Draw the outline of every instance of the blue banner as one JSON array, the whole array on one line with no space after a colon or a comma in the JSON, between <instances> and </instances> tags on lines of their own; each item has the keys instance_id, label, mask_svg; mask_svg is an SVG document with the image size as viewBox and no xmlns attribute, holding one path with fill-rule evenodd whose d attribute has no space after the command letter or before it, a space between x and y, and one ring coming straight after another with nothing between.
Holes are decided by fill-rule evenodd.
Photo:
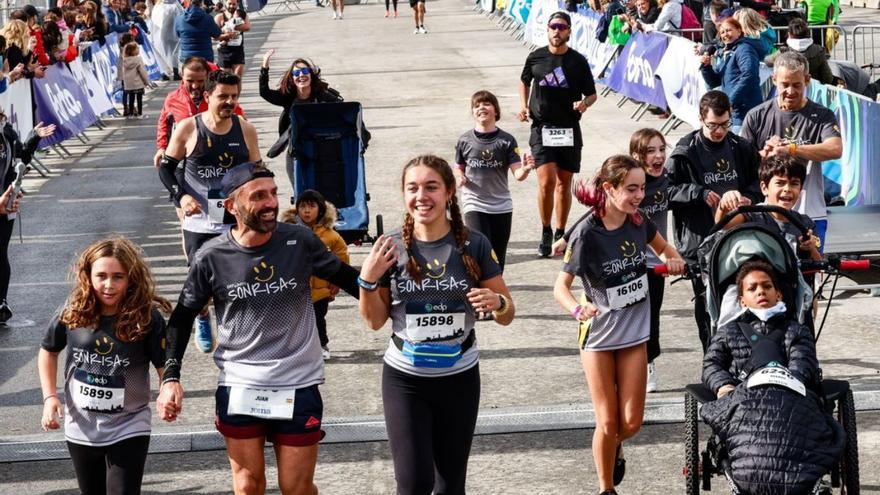
<instances>
[{"instance_id":1,"label":"blue banner","mask_svg":"<svg viewBox=\"0 0 880 495\"><path fill-rule=\"evenodd\" d=\"M148 35L142 30L138 28L138 34L135 41L141 46L140 54L145 64L145 68L151 81L160 80L163 74L158 63L156 55Z\"/></svg>"},{"instance_id":2,"label":"blue banner","mask_svg":"<svg viewBox=\"0 0 880 495\"><path fill-rule=\"evenodd\" d=\"M64 140L80 133L95 122L97 118L88 102L88 98L71 73L63 63L59 63L46 69L45 77L32 79L34 100L36 107L37 122L42 122L46 125L54 124L58 128L53 135L42 140L39 146L44 147Z\"/></svg>"},{"instance_id":3,"label":"blue banner","mask_svg":"<svg viewBox=\"0 0 880 495\"><path fill-rule=\"evenodd\" d=\"M662 108L666 108L667 104L662 83L655 75L668 43L668 38L664 36L657 36L636 32L626 44L608 79L608 86L618 93L638 101L647 103Z\"/></svg>"}]
</instances>

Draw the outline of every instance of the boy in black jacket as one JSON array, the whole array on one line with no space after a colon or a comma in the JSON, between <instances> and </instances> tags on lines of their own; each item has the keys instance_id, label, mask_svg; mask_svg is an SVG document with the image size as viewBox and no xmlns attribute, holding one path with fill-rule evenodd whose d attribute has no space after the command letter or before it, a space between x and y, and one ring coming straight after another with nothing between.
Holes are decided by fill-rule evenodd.
<instances>
[{"instance_id":1,"label":"boy in black jacket","mask_svg":"<svg viewBox=\"0 0 880 495\"><path fill-rule=\"evenodd\" d=\"M669 207L673 214L674 236L676 247L688 263L696 263L698 247L714 225L714 211L719 207L731 210L739 206L760 202L763 198L760 189L757 175L760 159L758 152L751 143L729 132L731 125L731 107L727 95L719 91L709 91L700 99L700 110L701 128L685 136L679 141L666 164L670 182ZM705 304L702 298L703 289L698 277L693 279L696 297L695 316L703 349L708 343L708 324L705 320Z\"/></svg>"}]
</instances>

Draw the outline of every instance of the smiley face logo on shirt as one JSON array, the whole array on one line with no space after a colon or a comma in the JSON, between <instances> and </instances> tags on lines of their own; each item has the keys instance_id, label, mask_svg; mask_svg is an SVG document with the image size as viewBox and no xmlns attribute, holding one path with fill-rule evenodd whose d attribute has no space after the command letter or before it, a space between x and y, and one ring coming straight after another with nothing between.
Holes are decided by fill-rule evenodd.
<instances>
[{"instance_id":1,"label":"smiley face logo on shirt","mask_svg":"<svg viewBox=\"0 0 880 495\"><path fill-rule=\"evenodd\" d=\"M484 161L489 161L493 160L494 156L493 151L489 149L485 149L481 151L481 159Z\"/></svg>"},{"instance_id":2,"label":"smiley face logo on shirt","mask_svg":"<svg viewBox=\"0 0 880 495\"><path fill-rule=\"evenodd\" d=\"M233 157L231 153L227 152L223 152L217 157L218 162L218 166L222 168L228 168L232 166L233 162Z\"/></svg>"},{"instance_id":3,"label":"smiley face logo on shirt","mask_svg":"<svg viewBox=\"0 0 880 495\"><path fill-rule=\"evenodd\" d=\"M432 261L434 262L433 266L429 261L425 264L427 272L427 276L434 279L438 279L444 276L446 271L447 263L440 263L436 258Z\"/></svg>"},{"instance_id":4,"label":"smiley face logo on shirt","mask_svg":"<svg viewBox=\"0 0 880 495\"><path fill-rule=\"evenodd\" d=\"M729 171L730 169L730 163L727 159L723 158L716 162L716 170L721 173L725 173Z\"/></svg>"},{"instance_id":5,"label":"smiley face logo on shirt","mask_svg":"<svg viewBox=\"0 0 880 495\"><path fill-rule=\"evenodd\" d=\"M620 247L622 253L625 258L629 258L635 256L637 251L636 245L632 242L627 240L622 243Z\"/></svg>"},{"instance_id":6,"label":"smiley face logo on shirt","mask_svg":"<svg viewBox=\"0 0 880 495\"><path fill-rule=\"evenodd\" d=\"M101 355L106 355L112 352L114 344L109 338L105 336L101 339L95 339L95 352Z\"/></svg>"},{"instance_id":7,"label":"smiley face logo on shirt","mask_svg":"<svg viewBox=\"0 0 880 495\"><path fill-rule=\"evenodd\" d=\"M274 278L274 265L267 265L264 261L252 268L256 275L254 279L258 282L268 282Z\"/></svg>"},{"instance_id":8,"label":"smiley face logo on shirt","mask_svg":"<svg viewBox=\"0 0 880 495\"><path fill-rule=\"evenodd\" d=\"M661 190L658 190L652 197L654 204L661 204L664 202L665 198L665 191Z\"/></svg>"}]
</instances>

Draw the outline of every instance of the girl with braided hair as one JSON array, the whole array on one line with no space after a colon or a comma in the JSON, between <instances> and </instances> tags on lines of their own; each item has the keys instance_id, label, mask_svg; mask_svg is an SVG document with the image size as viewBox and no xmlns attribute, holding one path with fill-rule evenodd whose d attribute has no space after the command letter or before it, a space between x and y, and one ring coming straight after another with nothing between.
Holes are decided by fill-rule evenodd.
<instances>
[{"instance_id":1,"label":"girl with braided hair","mask_svg":"<svg viewBox=\"0 0 880 495\"><path fill-rule=\"evenodd\" d=\"M616 494L614 488L623 480L625 465L621 446L623 441L635 435L642 425L646 393L647 367L646 343L650 334L650 308L646 252L648 247L664 261L670 274L681 274L685 265L676 249L664 239L653 222L638 209L645 197L646 173L641 164L630 156L616 155L607 159L590 182L582 181L575 186L575 195L580 202L592 208L586 219L579 223L572 234L554 289L555 300L579 323L579 345L582 363L595 411L597 426L593 434L592 449L602 495ZM572 294L571 286L576 276L581 278L585 297L579 302Z\"/></svg>"},{"instance_id":2,"label":"girl with braided hair","mask_svg":"<svg viewBox=\"0 0 880 495\"><path fill-rule=\"evenodd\" d=\"M465 493L466 469L479 405L480 381L474 329L476 312L492 313L497 324L508 325L513 320L515 309L498 262L487 238L465 226L457 200L453 171L446 161L436 156L425 155L414 158L404 167L401 182L407 212L401 229L379 237L363 264L360 279L360 314L371 329L378 330L391 318L393 335L384 356L382 388L385 419L395 470L397 493L415 494L442 493L451 495Z\"/></svg>"}]
</instances>

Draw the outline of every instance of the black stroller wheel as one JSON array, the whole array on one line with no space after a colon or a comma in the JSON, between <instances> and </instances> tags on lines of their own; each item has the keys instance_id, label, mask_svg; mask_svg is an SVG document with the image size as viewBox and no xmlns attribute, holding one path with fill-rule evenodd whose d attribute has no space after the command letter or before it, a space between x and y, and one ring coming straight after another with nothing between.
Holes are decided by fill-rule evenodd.
<instances>
[{"instance_id":1,"label":"black stroller wheel","mask_svg":"<svg viewBox=\"0 0 880 495\"><path fill-rule=\"evenodd\" d=\"M844 429L846 437L846 444L840 468L842 480L841 494L848 495L859 495L859 463L857 433L856 414L852 392L851 390L847 390L844 395L838 402L838 419Z\"/></svg>"},{"instance_id":2,"label":"black stroller wheel","mask_svg":"<svg viewBox=\"0 0 880 495\"><path fill-rule=\"evenodd\" d=\"M687 495L698 495L700 488L699 443L697 404L696 399L689 394L685 394L685 402L684 406L685 414L685 465L684 472L686 480L686 491Z\"/></svg>"}]
</instances>

